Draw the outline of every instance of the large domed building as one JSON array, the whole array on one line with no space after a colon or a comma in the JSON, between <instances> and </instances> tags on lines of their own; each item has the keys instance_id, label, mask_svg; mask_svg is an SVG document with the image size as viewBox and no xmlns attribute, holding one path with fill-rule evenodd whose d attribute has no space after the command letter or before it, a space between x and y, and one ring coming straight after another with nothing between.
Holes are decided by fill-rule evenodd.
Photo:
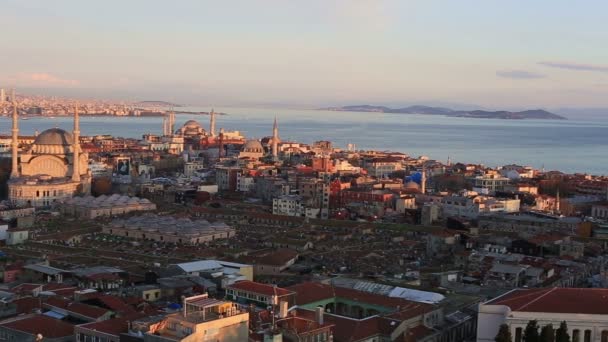
<instances>
[{"instance_id":1,"label":"large domed building","mask_svg":"<svg viewBox=\"0 0 608 342\"><path fill-rule=\"evenodd\" d=\"M197 121L193 120L187 120L181 128L176 131L176 134L186 137L199 136L205 136L208 134L205 130Z\"/></svg>"},{"instance_id":2,"label":"large domed building","mask_svg":"<svg viewBox=\"0 0 608 342\"><path fill-rule=\"evenodd\" d=\"M55 202L72 197L77 194L90 194L91 174L88 168L88 153L81 153L79 141L79 115L75 108L74 121L74 129L73 134L58 128L52 128L44 131L35 138L34 143L18 154L18 119L16 109L13 113L12 172L8 183L9 191L9 200L18 205L30 205L36 207L42 207L51 205Z\"/></svg>"},{"instance_id":3,"label":"large domed building","mask_svg":"<svg viewBox=\"0 0 608 342\"><path fill-rule=\"evenodd\" d=\"M244 158L259 159L263 157L265 152L263 147L260 141L253 139L246 141L244 145L243 145L239 154L239 158Z\"/></svg>"}]
</instances>

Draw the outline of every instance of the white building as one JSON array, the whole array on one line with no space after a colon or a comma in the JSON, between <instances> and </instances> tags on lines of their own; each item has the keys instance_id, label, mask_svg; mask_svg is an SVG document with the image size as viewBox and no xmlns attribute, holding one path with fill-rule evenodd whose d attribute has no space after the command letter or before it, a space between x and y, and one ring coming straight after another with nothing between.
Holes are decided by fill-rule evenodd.
<instances>
[{"instance_id":1,"label":"white building","mask_svg":"<svg viewBox=\"0 0 608 342\"><path fill-rule=\"evenodd\" d=\"M475 191L482 193L492 193L496 191L503 191L506 185L509 183L510 179L494 173L490 173L482 176L478 176L473 178L473 187Z\"/></svg>"},{"instance_id":2,"label":"white building","mask_svg":"<svg viewBox=\"0 0 608 342\"><path fill-rule=\"evenodd\" d=\"M498 199L493 197L483 196L471 195L469 196L447 196L443 198L441 202L444 218L449 217L464 217L472 219L478 218L479 214L501 212L510 213L519 212L520 208L520 199Z\"/></svg>"},{"instance_id":3,"label":"white building","mask_svg":"<svg viewBox=\"0 0 608 342\"><path fill-rule=\"evenodd\" d=\"M284 195L273 199L273 215L298 216L305 216L305 208L303 202L302 197L297 195Z\"/></svg>"},{"instance_id":4,"label":"white building","mask_svg":"<svg viewBox=\"0 0 608 342\"><path fill-rule=\"evenodd\" d=\"M593 205L592 208L591 216L597 219L608 220L608 204L596 204L598 205Z\"/></svg>"},{"instance_id":5,"label":"white building","mask_svg":"<svg viewBox=\"0 0 608 342\"><path fill-rule=\"evenodd\" d=\"M198 170L203 169L204 166L202 160L198 161L194 161L186 162L184 164L184 176L189 177L196 176Z\"/></svg>"},{"instance_id":6,"label":"white building","mask_svg":"<svg viewBox=\"0 0 608 342\"><path fill-rule=\"evenodd\" d=\"M540 327L550 324L557 330L563 320L567 323L569 335L573 341L588 342L608 341L608 289L592 288L544 288L540 289L515 289L486 303L480 304L479 309L477 329L477 342L493 342L499 330L500 325L505 324L509 327L514 342L522 342L525 328L529 321L537 320Z\"/></svg>"},{"instance_id":7,"label":"white building","mask_svg":"<svg viewBox=\"0 0 608 342\"><path fill-rule=\"evenodd\" d=\"M237 173L237 180L236 178L237 186L237 191L242 192L249 193L254 191L255 187L255 178L249 174L247 173Z\"/></svg>"},{"instance_id":8,"label":"white building","mask_svg":"<svg viewBox=\"0 0 608 342\"><path fill-rule=\"evenodd\" d=\"M360 167L356 167L350 164L348 160L342 159L335 159L334 162L334 169L337 173L344 174L359 174L361 170L361 168Z\"/></svg>"}]
</instances>

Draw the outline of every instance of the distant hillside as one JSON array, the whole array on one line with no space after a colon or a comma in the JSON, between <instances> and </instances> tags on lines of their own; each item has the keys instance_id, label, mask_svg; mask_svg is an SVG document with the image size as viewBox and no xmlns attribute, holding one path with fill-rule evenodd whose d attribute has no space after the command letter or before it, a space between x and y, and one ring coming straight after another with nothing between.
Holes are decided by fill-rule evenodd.
<instances>
[{"instance_id":1,"label":"distant hillside","mask_svg":"<svg viewBox=\"0 0 608 342\"><path fill-rule=\"evenodd\" d=\"M475 110L468 111L462 110L454 110L446 108L438 107L422 106L418 105L395 109L383 106L365 105L351 105L349 106L323 108L320 110L343 111L366 112L395 113L400 114L414 114L439 115L457 117L485 118L498 119L535 119L558 120L565 120L565 117L540 109L513 112L509 111L497 111Z\"/></svg>"},{"instance_id":2,"label":"distant hillside","mask_svg":"<svg viewBox=\"0 0 608 342\"><path fill-rule=\"evenodd\" d=\"M141 101L134 104L137 106L146 106L165 107L179 107L180 105L164 101Z\"/></svg>"}]
</instances>

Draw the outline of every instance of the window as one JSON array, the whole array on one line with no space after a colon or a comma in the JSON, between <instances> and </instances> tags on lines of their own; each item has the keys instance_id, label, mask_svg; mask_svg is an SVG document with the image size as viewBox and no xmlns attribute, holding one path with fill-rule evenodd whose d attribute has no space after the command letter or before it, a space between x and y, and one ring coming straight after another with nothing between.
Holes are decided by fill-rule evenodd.
<instances>
[{"instance_id":1,"label":"window","mask_svg":"<svg viewBox=\"0 0 608 342\"><path fill-rule=\"evenodd\" d=\"M521 327L517 327L515 331L515 342L522 342L522 329Z\"/></svg>"},{"instance_id":2,"label":"window","mask_svg":"<svg viewBox=\"0 0 608 342\"><path fill-rule=\"evenodd\" d=\"M572 331L572 341L575 342L580 342L580 330L576 329Z\"/></svg>"},{"instance_id":3,"label":"window","mask_svg":"<svg viewBox=\"0 0 608 342\"><path fill-rule=\"evenodd\" d=\"M584 335L584 342L591 342L591 330L585 330Z\"/></svg>"},{"instance_id":4,"label":"window","mask_svg":"<svg viewBox=\"0 0 608 342\"><path fill-rule=\"evenodd\" d=\"M608 330L603 330L601 333L601 342L608 342Z\"/></svg>"}]
</instances>

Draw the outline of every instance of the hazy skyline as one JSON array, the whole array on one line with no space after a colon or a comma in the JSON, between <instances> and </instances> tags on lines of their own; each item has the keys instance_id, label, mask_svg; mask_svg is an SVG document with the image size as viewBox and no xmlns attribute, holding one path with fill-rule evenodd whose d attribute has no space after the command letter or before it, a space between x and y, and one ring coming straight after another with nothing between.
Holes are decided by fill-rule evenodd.
<instances>
[{"instance_id":1,"label":"hazy skyline","mask_svg":"<svg viewBox=\"0 0 608 342\"><path fill-rule=\"evenodd\" d=\"M191 104L246 105L253 104L316 105L339 104L463 103L489 107L608 107L608 30L605 24L608 2L553 0L368 1L364 0L334 1L177 1L39 1L8 0L0 4L0 21L3 33L0 48L0 87L16 87L21 90L53 95L145 100L165 100Z\"/></svg>"}]
</instances>

